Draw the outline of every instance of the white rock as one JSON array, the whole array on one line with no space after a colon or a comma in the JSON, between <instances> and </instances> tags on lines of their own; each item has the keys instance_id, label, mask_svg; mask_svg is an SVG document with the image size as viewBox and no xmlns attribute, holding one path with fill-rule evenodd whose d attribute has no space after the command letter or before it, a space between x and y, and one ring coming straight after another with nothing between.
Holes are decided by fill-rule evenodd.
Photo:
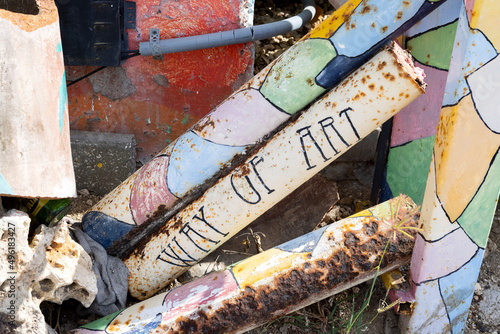
<instances>
[{"instance_id":1,"label":"white rock","mask_svg":"<svg viewBox=\"0 0 500 334\"><path fill-rule=\"evenodd\" d=\"M477 282L475 286L474 292L475 294L480 296L481 294L482 296L482 288L480 284L480 283Z\"/></svg>"},{"instance_id":2,"label":"white rock","mask_svg":"<svg viewBox=\"0 0 500 334\"><path fill-rule=\"evenodd\" d=\"M89 196L90 193L88 189L82 189L78 191L78 194L85 197L88 196Z\"/></svg>"},{"instance_id":3,"label":"white rock","mask_svg":"<svg viewBox=\"0 0 500 334\"><path fill-rule=\"evenodd\" d=\"M28 246L28 235L30 220L26 214L16 210L11 210L0 219L0 333L25 334L43 334L48 333L43 315L38 307L43 300L59 303L70 298L78 300L88 308L97 294L96 277L92 270L92 262L89 256L78 243L74 242L70 237L67 223L61 222L56 226L49 228L42 226L42 231L36 235Z\"/></svg>"}]
</instances>

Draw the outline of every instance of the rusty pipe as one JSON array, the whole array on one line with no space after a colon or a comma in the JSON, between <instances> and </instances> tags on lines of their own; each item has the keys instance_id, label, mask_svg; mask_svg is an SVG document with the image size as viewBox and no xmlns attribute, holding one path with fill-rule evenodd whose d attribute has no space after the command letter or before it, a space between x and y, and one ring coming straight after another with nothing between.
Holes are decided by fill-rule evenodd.
<instances>
[{"instance_id":1,"label":"rusty pipe","mask_svg":"<svg viewBox=\"0 0 500 334\"><path fill-rule=\"evenodd\" d=\"M368 280L372 279L377 275L409 262L413 244L414 230L417 226L419 217L418 208L409 197L402 195L391 200L239 262L222 271L213 273L134 305L124 310L74 330L72 334L88 334L123 333L131 331L157 333L241 333L265 323L275 318L294 311ZM399 233L398 229L410 231L408 235Z\"/></svg>"}]
</instances>

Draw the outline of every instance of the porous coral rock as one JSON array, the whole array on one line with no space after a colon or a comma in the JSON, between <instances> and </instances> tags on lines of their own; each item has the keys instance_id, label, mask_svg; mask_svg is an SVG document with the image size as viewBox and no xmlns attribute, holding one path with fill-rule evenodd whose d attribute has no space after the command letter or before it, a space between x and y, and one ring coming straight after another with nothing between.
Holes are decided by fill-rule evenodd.
<instances>
[{"instance_id":1,"label":"porous coral rock","mask_svg":"<svg viewBox=\"0 0 500 334\"><path fill-rule=\"evenodd\" d=\"M92 262L90 257L79 244L71 239L67 223L62 222L51 228L42 225L40 232L35 235L30 245L28 245L28 235L30 220L25 213L15 210L10 210L6 215L0 215L0 333L27 334L43 334L49 333L39 306L43 300L59 303L72 297L87 307L91 304L97 293L96 277L92 270Z\"/></svg>"}]
</instances>

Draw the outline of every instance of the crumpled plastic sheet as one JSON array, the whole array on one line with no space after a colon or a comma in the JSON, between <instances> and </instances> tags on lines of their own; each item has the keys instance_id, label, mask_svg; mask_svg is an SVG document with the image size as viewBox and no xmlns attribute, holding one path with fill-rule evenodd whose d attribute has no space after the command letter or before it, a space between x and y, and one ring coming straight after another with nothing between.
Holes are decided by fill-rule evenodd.
<instances>
[{"instance_id":1,"label":"crumpled plastic sheet","mask_svg":"<svg viewBox=\"0 0 500 334\"><path fill-rule=\"evenodd\" d=\"M128 281L129 271L121 260L107 254L105 249L98 243L91 238L77 226L81 225L73 222L72 230L78 242L91 257L93 261L92 268L97 277L97 284L98 292L94 301L88 309L89 312L94 313L99 316L105 316L125 308L125 306L128 290Z\"/></svg>"}]
</instances>

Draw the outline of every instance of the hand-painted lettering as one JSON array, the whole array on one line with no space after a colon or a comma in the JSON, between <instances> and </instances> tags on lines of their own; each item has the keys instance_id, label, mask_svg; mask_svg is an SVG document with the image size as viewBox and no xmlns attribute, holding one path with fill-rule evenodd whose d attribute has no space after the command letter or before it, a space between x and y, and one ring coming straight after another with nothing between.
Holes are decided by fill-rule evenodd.
<instances>
[{"instance_id":1,"label":"hand-painted lettering","mask_svg":"<svg viewBox=\"0 0 500 334\"><path fill-rule=\"evenodd\" d=\"M264 161L262 157L255 156L254 158L250 160L250 164L252 165L253 170L255 173L261 184L265 187L268 192L268 194L270 194L275 191L274 189L270 189L263 180L259 172L257 171L256 166L258 164ZM259 160L257 161L255 163L255 160Z\"/></svg>"},{"instance_id":2,"label":"hand-painted lettering","mask_svg":"<svg viewBox=\"0 0 500 334\"><path fill-rule=\"evenodd\" d=\"M309 137L325 161L327 161L331 159L332 158L326 158L320 146L312 135L310 131L311 126L307 126L296 131L300 136L300 140L302 151L304 155L305 160L308 166L307 170L309 170L316 167L316 165L312 166L309 160L307 153L307 149L304 140L305 137Z\"/></svg>"},{"instance_id":3,"label":"hand-painted lettering","mask_svg":"<svg viewBox=\"0 0 500 334\"><path fill-rule=\"evenodd\" d=\"M239 198L240 198L245 202L251 204L256 204L260 202L261 200L261 196L260 194L255 188L247 175L243 177L247 182L250 187L257 197L255 200L247 199L237 190L237 188L234 183L234 174L232 174L230 179L231 185L233 189Z\"/></svg>"},{"instance_id":4,"label":"hand-painted lettering","mask_svg":"<svg viewBox=\"0 0 500 334\"><path fill-rule=\"evenodd\" d=\"M207 253L211 249L210 248L207 250L203 248L191 237L190 233L194 234L195 236L193 236L196 240L196 236L197 236L202 239L217 245L220 241L216 241L209 238L205 237L198 232L200 231L197 231L190 226L190 223L187 223L181 228L180 233L181 233L187 236L187 237L196 247L202 251Z\"/></svg>"},{"instance_id":5,"label":"hand-painted lettering","mask_svg":"<svg viewBox=\"0 0 500 334\"><path fill-rule=\"evenodd\" d=\"M176 266L185 267L189 267L195 264L198 260L189 255L182 247L176 239L175 236L172 241L178 248L187 258L184 258L179 255L178 254L171 245L173 243L169 243L161 252L158 256L157 259ZM171 262L173 261L180 261L178 262ZM163 253L164 257L161 257Z\"/></svg>"},{"instance_id":6,"label":"hand-painted lettering","mask_svg":"<svg viewBox=\"0 0 500 334\"><path fill-rule=\"evenodd\" d=\"M250 179L248 175L246 175L242 178L236 178L239 179L245 179L247 184L251 188L252 192L245 196L239 191L237 185L235 185L235 176L236 174L232 174L230 179L231 185L236 194L240 198L245 202L251 204L256 204L260 202L262 198L261 195L254 185ZM266 190L268 195L276 190L270 188L264 181L261 176L256 167L259 164L265 160L262 157L256 156L250 160L249 163L251 165L253 173L256 175L258 181ZM249 167L245 169L250 170Z\"/></svg>"},{"instance_id":7,"label":"hand-painted lettering","mask_svg":"<svg viewBox=\"0 0 500 334\"><path fill-rule=\"evenodd\" d=\"M226 233L221 232L212 225L205 219L204 206L202 206L199 210L199 211L201 214L201 219L198 215L194 215L193 218L203 222L204 223L213 230L219 234L220 234L223 236L229 235Z\"/></svg>"},{"instance_id":8,"label":"hand-painted lettering","mask_svg":"<svg viewBox=\"0 0 500 334\"><path fill-rule=\"evenodd\" d=\"M349 146L349 145L340 134L333 124L334 122L333 118L332 117L328 117L318 122L321 126L324 134L328 142L335 153L335 155L339 153L332 143L330 138L328 134L327 133L326 128L330 126L336 134L341 141L347 146Z\"/></svg>"},{"instance_id":9,"label":"hand-painted lettering","mask_svg":"<svg viewBox=\"0 0 500 334\"><path fill-rule=\"evenodd\" d=\"M352 108L348 107L350 108L346 108L339 113L339 115L341 118L343 114L346 116L347 120L349 123L352 129L358 140L360 140L361 139L349 116L348 113L348 111L352 111Z\"/></svg>"}]
</instances>

